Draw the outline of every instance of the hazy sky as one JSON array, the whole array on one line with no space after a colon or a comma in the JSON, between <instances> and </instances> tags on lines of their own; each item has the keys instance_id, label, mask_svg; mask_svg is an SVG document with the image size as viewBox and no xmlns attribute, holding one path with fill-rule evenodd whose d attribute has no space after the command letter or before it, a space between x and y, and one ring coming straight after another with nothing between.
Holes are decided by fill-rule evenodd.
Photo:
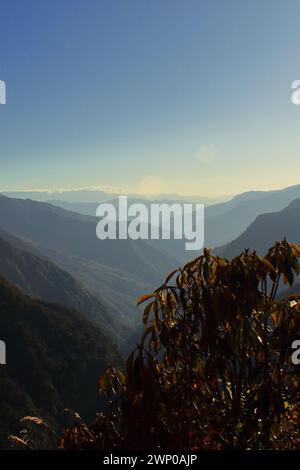
<instances>
[{"instance_id":1,"label":"hazy sky","mask_svg":"<svg viewBox=\"0 0 300 470\"><path fill-rule=\"evenodd\" d=\"M300 78L300 1L252 0L247 2L236 0L0 0L0 78L7 83L7 104L0 107L0 189L73 188L93 186L107 186L135 192L169 192L209 195L231 194L251 189L270 189L300 183L300 107L291 103L291 82Z\"/></svg>"}]
</instances>

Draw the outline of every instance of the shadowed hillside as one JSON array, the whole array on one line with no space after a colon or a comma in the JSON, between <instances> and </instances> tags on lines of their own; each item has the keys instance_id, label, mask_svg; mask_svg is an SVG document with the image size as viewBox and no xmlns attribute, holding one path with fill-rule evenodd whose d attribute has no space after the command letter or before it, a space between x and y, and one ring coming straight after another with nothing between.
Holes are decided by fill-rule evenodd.
<instances>
[{"instance_id":1,"label":"shadowed hillside","mask_svg":"<svg viewBox=\"0 0 300 470\"><path fill-rule=\"evenodd\" d=\"M122 335L128 338L136 327L137 315L135 311L136 299L142 291L151 289L156 284L161 281L162 273L177 266L178 262L171 257L155 249L145 240L110 240L100 241L96 236L97 218L85 216L61 209L51 205L30 200L21 200L0 196L0 228L22 239L22 243L26 245L25 249L44 259L46 257L84 284L88 291L102 303L116 322L122 326ZM18 247L18 243L13 242L14 246Z\"/></svg>"},{"instance_id":2,"label":"shadowed hillside","mask_svg":"<svg viewBox=\"0 0 300 470\"><path fill-rule=\"evenodd\" d=\"M1 260L0 269L0 273L10 282L18 287L25 293L35 298L39 298L46 301L58 303L78 310L84 314L86 318L102 328L108 334L120 340L118 330L120 330L120 325L116 325L103 304L88 291L81 283L76 280L67 272L61 269L56 265L47 259L43 259L27 251L22 250L0 238L0 256ZM11 236L7 233L0 231L0 236L12 240L15 245L26 247L26 243L19 239Z\"/></svg>"},{"instance_id":3,"label":"shadowed hillside","mask_svg":"<svg viewBox=\"0 0 300 470\"><path fill-rule=\"evenodd\" d=\"M6 343L7 353L7 364L0 367L0 396L1 400L0 419L1 438L18 429L18 419L26 415L39 415L57 426L64 422L64 408L76 408L88 417L98 406L102 406L96 391L96 381L100 371L108 363L114 361L121 362L120 357L112 342L97 328L85 319L80 313L57 305L34 300L24 295L0 276L0 324L1 340Z\"/></svg>"},{"instance_id":4,"label":"shadowed hillside","mask_svg":"<svg viewBox=\"0 0 300 470\"><path fill-rule=\"evenodd\" d=\"M206 208L205 213L205 244L214 247L220 246L230 242L240 235L258 216L263 214L280 211L290 204L295 199L300 197L300 184L280 190L265 192L251 192L242 194L237 196L230 201L216 205L211 206Z\"/></svg>"},{"instance_id":5,"label":"shadowed hillside","mask_svg":"<svg viewBox=\"0 0 300 470\"><path fill-rule=\"evenodd\" d=\"M30 200L25 200L0 197L0 223L2 228L14 234L56 251L83 258L93 261L137 275L143 279L152 282L157 282L165 270L174 268L174 259L155 250L144 240L110 240L100 241L96 236L97 218L82 215L55 207L51 205Z\"/></svg>"},{"instance_id":6,"label":"shadowed hillside","mask_svg":"<svg viewBox=\"0 0 300 470\"><path fill-rule=\"evenodd\" d=\"M299 223L300 211L300 199L296 199L286 208L278 212L263 214L257 217L255 221L245 230L243 234L230 243L224 246L215 249L214 252L219 255L229 258L237 255L242 252L245 248L249 248L255 250L260 254L266 250L270 243L280 239L286 238L295 243L299 242L300 238L300 227Z\"/></svg>"}]
</instances>

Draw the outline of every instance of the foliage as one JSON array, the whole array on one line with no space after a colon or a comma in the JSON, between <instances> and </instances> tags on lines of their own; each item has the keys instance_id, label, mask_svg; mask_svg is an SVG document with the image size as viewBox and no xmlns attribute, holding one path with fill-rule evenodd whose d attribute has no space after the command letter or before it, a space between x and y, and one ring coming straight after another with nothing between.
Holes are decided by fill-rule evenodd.
<instances>
[{"instance_id":1,"label":"foliage","mask_svg":"<svg viewBox=\"0 0 300 470\"><path fill-rule=\"evenodd\" d=\"M45 449L52 450L56 445L56 434L52 428L40 418L32 416L26 416L20 420L21 424L25 425L25 428L21 430L19 436L14 435L10 435L9 439L11 446L16 449L31 450L36 450Z\"/></svg>"},{"instance_id":2,"label":"foliage","mask_svg":"<svg viewBox=\"0 0 300 470\"><path fill-rule=\"evenodd\" d=\"M109 366L99 380L99 390L110 399L110 412L105 416L100 413L89 426L77 415L74 425L67 429L58 444L64 449L110 449L117 448L138 449L189 450L237 448L242 449L287 449L300 447L300 419L299 396L300 370L291 363L292 342L300 337L300 304L295 296L278 300L276 294L281 280L291 286L299 269L300 247L284 240L275 244L263 258L247 250L230 261L213 255L210 250L205 249L203 254L180 269L169 274L164 284L149 295L143 296L138 302L146 304L143 317L145 329L139 345L128 358L125 371Z\"/></svg>"}]
</instances>

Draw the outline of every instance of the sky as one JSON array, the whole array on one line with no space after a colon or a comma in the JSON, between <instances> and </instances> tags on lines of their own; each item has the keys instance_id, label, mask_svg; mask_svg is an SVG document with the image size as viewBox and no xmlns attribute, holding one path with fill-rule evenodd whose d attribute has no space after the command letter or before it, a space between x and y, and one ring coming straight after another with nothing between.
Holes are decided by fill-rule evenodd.
<instances>
[{"instance_id":1,"label":"sky","mask_svg":"<svg viewBox=\"0 0 300 470\"><path fill-rule=\"evenodd\" d=\"M0 80L6 81L7 103L0 106L0 191L9 190L98 187L145 194L172 193L212 197L252 190L268 190L300 183L300 107L291 103L291 83L300 78L300 1L254 0L247 2L235 0L74 0L0 0Z\"/></svg>"}]
</instances>

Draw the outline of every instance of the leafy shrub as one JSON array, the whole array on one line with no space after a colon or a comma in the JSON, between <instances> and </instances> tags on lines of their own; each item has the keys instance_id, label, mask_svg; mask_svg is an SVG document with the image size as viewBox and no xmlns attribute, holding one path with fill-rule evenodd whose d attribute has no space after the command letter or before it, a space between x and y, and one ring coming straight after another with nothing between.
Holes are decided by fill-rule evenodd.
<instances>
[{"instance_id":1,"label":"leafy shrub","mask_svg":"<svg viewBox=\"0 0 300 470\"><path fill-rule=\"evenodd\" d=\"M128 358L125 372L109 366L99 381L99 389L110 399L110 413L106 416L98 415L92 424L86 425L79 417L74 425L66 430L60 441L60 447L65 449L102 448L155 449L215 449L238 448L243 449L300 448L299 418L300 370L291 362L292 342L300 337L300 303L295 296L277 300L277 290L281 282L292 285L299 270L300 247L285 240L275 244L263 258L247 250L230 261L213 255L209 250L180 269L169 274L164 284L151 294L141 297L139 303L145 303L144 318L145 329L139 345Z\"/></svg>"}]
</instances>

